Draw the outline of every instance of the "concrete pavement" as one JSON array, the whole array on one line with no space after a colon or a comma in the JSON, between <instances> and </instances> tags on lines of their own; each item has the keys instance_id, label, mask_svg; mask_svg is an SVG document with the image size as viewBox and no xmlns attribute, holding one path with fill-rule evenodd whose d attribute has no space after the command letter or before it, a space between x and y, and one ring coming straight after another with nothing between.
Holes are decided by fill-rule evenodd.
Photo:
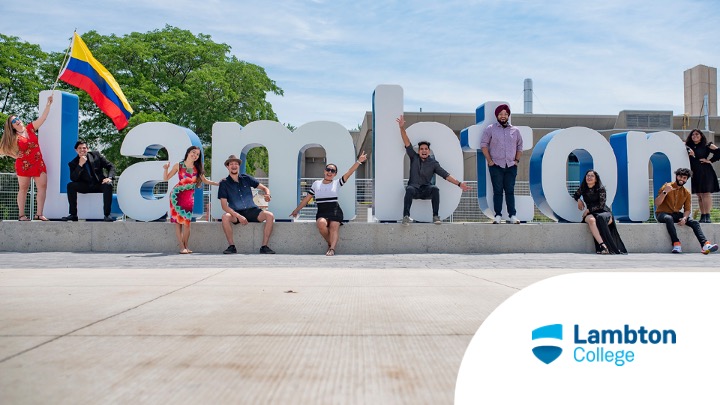
<instances>
[{"instance_id":1,"label":"concrete pavement","mask_svg":"<svg viewBox=\"0 0 720 405\"><path fill-rule=\"evenodd\" d=\"M504 254L482 255L436 254L408 255L341 255L330 258L319 255L232 255L210 254L174 255L143 253L0 253L0 403L171 403L426 404L450 404L453 400L455 380L466 346L485 318L508 297L534 282L557 275L581 271L717 271L720 256L695 253L606 256L591 254Z\"/></svg>"}]
</instances>

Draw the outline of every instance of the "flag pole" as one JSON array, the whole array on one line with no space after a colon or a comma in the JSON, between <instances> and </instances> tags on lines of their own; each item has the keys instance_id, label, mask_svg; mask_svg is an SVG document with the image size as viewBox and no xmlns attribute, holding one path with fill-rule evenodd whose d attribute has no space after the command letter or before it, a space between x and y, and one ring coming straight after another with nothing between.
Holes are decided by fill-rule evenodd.
<instances>
[{"instance_id":1,"label":"flag pole","mask_svg":"<svg viewBox=\"0 0 720 405\"><path fill-rule=\"evenodd\" d=\"M76 28L73 33L73 35L70 40L70 43L66 51L66 53L61 64L61 67L57 77L52 87L51 91L54 91L59 80L60 76L66 65L69 59L69 55L74 40L74 36L77 30Z\"/></svg>"}]
</instances>

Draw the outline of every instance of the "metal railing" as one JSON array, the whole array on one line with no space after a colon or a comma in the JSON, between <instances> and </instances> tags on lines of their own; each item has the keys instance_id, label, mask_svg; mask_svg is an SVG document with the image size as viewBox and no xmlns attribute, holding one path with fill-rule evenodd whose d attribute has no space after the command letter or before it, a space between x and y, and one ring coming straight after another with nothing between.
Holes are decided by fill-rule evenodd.
<instances>
[{"instance_id":1,"label":"metal railing","mask_svg":"<svg viewBox=\"0 0 720 405\"><path fill-rule=\"evenodd\" d=\"M472 181L465 182L471 190L463 192L458 206L454 213L444 222L490 222L491 220L480 211L477 200L477 181ZM18 220L17 199L18 187L17 176L13 173L0 173L0 220ZM372 208L373 184L373 179L356 179L356 187L357 215L354 221L361 222L367 222L368 208ZM36 211L35 195L36 191L34 182L32 182L26 198L26 215L32 217ZM317 209L313 201L300 211L300 220L314 220ZM713 222L720 222L720 193L712 194L713 204L712 218ZM203 205L206 209L204 215L197 220L207 220L210 209L210 187L204 184L204 198ZM516 196L527 196L531 195L528 182L517 181L516 186ZM300 178L300 185L301 198L305 196L312 184L317 178ZM167 182L160 182L155 187L154 194L159 197L164 196L167 191ZM543 215L536 206L533 222L553 222L555 221ZM567 182L568 191L571 195L579 186L579 182ZM652 179L649 183L648 201L651 211L653 202L651 197L653 190ZM692 203L693 214L699 213L697 199L693 194ZM260 182L269 186L267 178L257 178ZM646 222L655 222L653 216ZM114 188L117 188L117 178L114 183Z\"/></svg>"}]
</instances>

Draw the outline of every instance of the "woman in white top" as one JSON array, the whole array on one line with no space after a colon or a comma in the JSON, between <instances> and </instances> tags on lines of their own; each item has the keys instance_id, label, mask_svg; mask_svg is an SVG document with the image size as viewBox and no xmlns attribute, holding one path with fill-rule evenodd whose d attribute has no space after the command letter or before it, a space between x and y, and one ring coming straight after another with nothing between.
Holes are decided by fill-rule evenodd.
<instances>
[{"instance_id":1,"label":"woman in white top","mask_svg":"<svg viewBox=\"0 0 720 405\"><path fill-rule=\"evenodd\" d=\"M367 157L363 150L356 163L339 179L335 179L337 172L337 165L330 163L325 168L324 179L315 181L307 195L300 203L290 216L297 217L301 209L306 206L314 196L318 209L316 217L316 224L321 235L326 241L329 246L325 256L334 256L337 242L339 238L339 228L343 220L343 213L338 203L338 194L340 187L344 185L362 163L366 161Z\"/></svg>"}]
</instances>

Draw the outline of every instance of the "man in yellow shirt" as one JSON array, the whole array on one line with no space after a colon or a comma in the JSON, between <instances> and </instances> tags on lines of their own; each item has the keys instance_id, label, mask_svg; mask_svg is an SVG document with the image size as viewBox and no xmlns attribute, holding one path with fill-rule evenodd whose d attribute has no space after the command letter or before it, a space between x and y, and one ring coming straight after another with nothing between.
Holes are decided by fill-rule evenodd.
<instances>
[{"instance_id":1,"label":"man in yellow shirt","mask_svg":"<svg viewBox=\"0 0 720 405\"><path fill-rule=\"evenodd\" d=\"M659 223L665 223L668 232L671 238L673 245L672 253L682 253L682 248L674 224L677 223L681 226L686 225L692 228L695 235L700 243L703 254L708 254L718 250L718 245L712 243L706 239L701 229L699 222L690 217L691 213L691 194L684 186L692 175L691 169L681 168L675 171L676 178L675 182L666 183L661 188L655 200L656 210L656 218Z\"/></svg>"}]
</instances>

